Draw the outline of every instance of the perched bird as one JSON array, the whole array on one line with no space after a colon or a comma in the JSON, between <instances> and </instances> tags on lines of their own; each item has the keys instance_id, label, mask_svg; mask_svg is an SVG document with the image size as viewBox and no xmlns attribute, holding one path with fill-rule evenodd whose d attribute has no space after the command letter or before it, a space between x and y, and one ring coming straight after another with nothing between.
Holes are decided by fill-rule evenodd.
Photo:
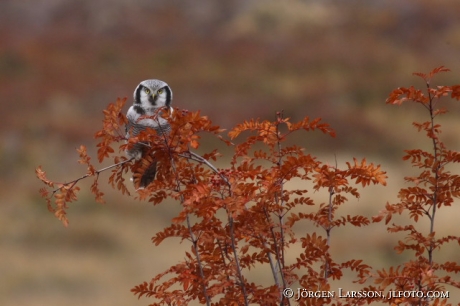
<instances>
[{"instance_id":1,"label":"perched bird","mask_svg":"<svg viewBox=\"0 0 460 306\"><path fill-rule=\"evenodd\" d=\"M136 137L142 131L148 128L154 129L160 135L168 135L171 129L169 122L158 114L159 109L166 107L172 111L171 105L172 97L172 92L168 84L160 80L154 79L150 79L141 82L136 88L134 92L134 102L127 112L126 138ZM126 152L127 156L136 160L140 160L148 147L148 144L140 142L131 146ZM150 166L144 173L141 179L139 187L143 188L150 184L155 177L156 171L156 160Z\"/></svg>"}]
</instances>

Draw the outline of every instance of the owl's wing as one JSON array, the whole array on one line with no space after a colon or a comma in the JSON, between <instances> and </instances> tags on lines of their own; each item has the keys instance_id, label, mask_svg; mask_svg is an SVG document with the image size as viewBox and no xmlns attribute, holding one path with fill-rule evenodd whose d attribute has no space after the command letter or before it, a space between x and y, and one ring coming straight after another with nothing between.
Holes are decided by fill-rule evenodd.
<instances>
[{"instance_id":1,"label":"owl's wing","mask_svg":"<svg viewBox=\"0 0 460 306\"><path fill-rule=\"evenodd\" d=\"M131 106L128 111L126 116L127 120L127 122L125 126L126 137L127 139L131 137L130 133L133 132L130 130L134 127L133 126L139 117L139 116L134 109L134 108L135 107ZM136 136L134 135L133 135L131 136Z\"/></svg>"}]
</instances>

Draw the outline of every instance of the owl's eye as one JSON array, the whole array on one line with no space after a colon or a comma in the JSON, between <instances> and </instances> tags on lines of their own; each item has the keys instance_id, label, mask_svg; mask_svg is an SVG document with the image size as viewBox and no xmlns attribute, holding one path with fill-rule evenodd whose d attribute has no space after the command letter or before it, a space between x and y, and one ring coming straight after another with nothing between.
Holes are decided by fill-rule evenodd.
<instances>
[{"instance_id":1,"label":"owl's eye","mask_svg":"<svg viewBox=\"0 0 460 306\"><path fill-rule=\"evenodd\" d=\"M163 89L160 89L156 92L159 94L161 94L163 91Z\"/></svg>"},{"instance_id":2,"label":"owl's eye","mask_svg":"<svg viewBox=\"0 0 460 306\"><path fill-rule=\"evenodd\" d=\"M146 94L150 94L150 90L147 88L144 89Z\"/></svg>"}]
</instances>

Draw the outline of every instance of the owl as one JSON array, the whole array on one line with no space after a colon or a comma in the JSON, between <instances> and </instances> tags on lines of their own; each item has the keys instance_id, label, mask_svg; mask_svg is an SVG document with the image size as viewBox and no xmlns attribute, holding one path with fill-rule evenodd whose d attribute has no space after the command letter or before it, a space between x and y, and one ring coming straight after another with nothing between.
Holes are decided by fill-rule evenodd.
<instances>
[{"instance_id":1,"label":"owl","mask_svg":"<svg viewBox=\"0 0 460 306\"><path fill-rule=\"evenodd\" d=\"M133 105L128 109L127 116L128 122L126 125L126 139L137 136L142 131L148 128L155 130L160 135L165 135L169 134L171 128L169 122L164 118L158 115L158 110L162 108L169 108L171 112L172 91L168 84L160 80L154 79L150 79L141 82L136 88L134 92L134 100ZM145 149L149 146L145 143L140 142L135 144L130 148L126 150L127 156L136 160L140 160L143 156ZM145 172L140 182L140 187L143 188L150 184L155 177L156 171L156 162L154 162ZM153 119L151 116L155 116Z\"/></svg>"}]
</instances>

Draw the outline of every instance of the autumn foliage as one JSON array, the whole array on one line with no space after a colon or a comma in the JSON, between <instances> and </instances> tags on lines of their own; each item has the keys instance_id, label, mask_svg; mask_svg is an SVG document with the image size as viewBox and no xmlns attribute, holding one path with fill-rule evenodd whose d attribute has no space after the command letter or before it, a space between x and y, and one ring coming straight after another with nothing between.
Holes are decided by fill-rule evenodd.
<instances>
[{"instance_id":1,"label":"autumn foliage","mask_svg":"<svg viewBox=\"0 0 460 306\"><path fill-rule=\"evenodd\" d=\"M448 69L440 67L427 74L415 74L425 80L427 88L420 90L413 87L396 89L389 96L386 104L416 103L426 108L429 121L413 124L432 142L430 151L418 149L406 150L403 159L422 171L419 176L405 178L412 186L399 190L399 203L382 205L382 209L372 220L360 215L342 215L340 209L352 198L360 198L358 187L364 188L372 184L386 186L387 175L380 166L365 160L352 159L343 168L325 163L300 146L286 144L291 134L319 131L329 136L335 137L333 129L319 119L304 118L301 122L292 122L279 111L274 121L249 120L237 125L227 134L199 112L176 109L172 114L167 114L172 129L169 136L159 135L151 131L142 132L136 138L125 139L124 126L126 119L122 111L127 99L119 99L104 110L103 128L94 135L98 140L98 162L112 157L113 165L100 169L95 167L84 146L78 148L79 162L88 168L85 175L70 182L60 183L49 180L40 166L35 173L47 186L39 191L47 201L49 210L67 226L69 222L66 213L69 203L77 200L78 181L93 177L91 191L98 202L104 202L100 185L100 173L110 171L108 183L123 194L130 194L132 176L135 185L151 163L158 161L156 180L146 188L135 190L137 199L159 205L169 198L181 205L181 212L171 220L171 224L151 237L155 246L173 236L189 243L191 249L184 254L185 259L130 290L139 297L151 297L153 305L186 305L192 301L210 305L361 305L373 303L384 303L394 305L448 305L448 298L402 297L387 299L380 297L313 297L296 300L287 298L283 293L284 288L304 288L311 291L334 291L330 281L341 279L346 269L355 274L355 282L362 285L362 292L398 290L439 291L460 287L454 276L460 271L458 262L437 263L433 251L450 242L460 242L455 228L452 235L440 237L436 234L435 222L437 210L447 209L460 194L460 176L447 171L449 164L460 162L460 153L447 149L439 137L441 126L435 119L448 111L439 106L440 98L447 96L460 100L460 86L430 86L433 75ZM395 252L414 252L412 259L400 266L375 270L359 258L339 263L329 253L333 229L343 226L366 227L369 223L384 221L390 232L406 232L406 239L396 242ZM214 166L221 155L218 150L197 154L202 133L214 134L216 141L233 149L233 155L225 169ZM271 271L272 285L266 286L248 281L247 274L256 266L262 266ZM140 140L150 145L143 159L136 162L125 157L124 150ZM390 223L394 214L408 214L415 224L398 225ZM317 203L309 196L313 191L328 194L328 203ZM313 225L317 230L309 234L293 229L299 224ZM301 246L302 252L296 255L294 261L285 255L294 246ZM287 186L290 181L305 182L303 190ZM430 225L428 229L418 225L422 218L428 218Z\"/></svg>"}]
</instances>

